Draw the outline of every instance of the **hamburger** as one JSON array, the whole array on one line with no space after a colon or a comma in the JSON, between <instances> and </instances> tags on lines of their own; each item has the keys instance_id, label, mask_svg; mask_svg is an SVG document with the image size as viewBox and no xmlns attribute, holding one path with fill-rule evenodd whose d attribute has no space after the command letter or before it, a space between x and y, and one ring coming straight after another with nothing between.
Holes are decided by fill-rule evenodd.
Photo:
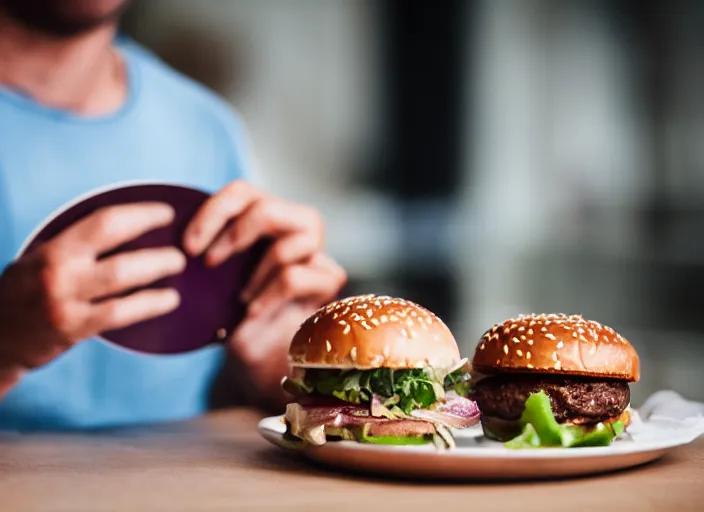
<instances>
[{"instance_id":1,"label":"hamburger","mask_svg":"<svg viewBox=\"0 0 704 512\"><path fill-rule=\"evenodd\" d=\"M331 303L320 309L303 323L293 337L289 351L292 373L282 381L282 386L294 399L286 408L284 419L287 439L319 446L329 441L347 440L363 443L406 445L433 443L439 447L454 447L452 430L470 427L478 423L479 413L476 403L466 397L469 377L467 359L462 359L451 331L436 315L417 304L403 299L384 296L363 295L351 297Z\"/></svg>"},{"instance_id":2,"label":"hamburger","mask_svg":"<svg viewBox=\"0 0 704 512\"><path fill-rule=\"evenodd\" d=\"M623 433L630 423L630 383L638 381L640 376L639 358L633 346L613 329L579 315L541 314L508 319L495 325L482 336L472 359L472 390L470 395L477 403L481 412L481 423L485 436L505 443L512 448L551 446L575 447L582 446L606 446Z\"/></svg>"}]
</instances>

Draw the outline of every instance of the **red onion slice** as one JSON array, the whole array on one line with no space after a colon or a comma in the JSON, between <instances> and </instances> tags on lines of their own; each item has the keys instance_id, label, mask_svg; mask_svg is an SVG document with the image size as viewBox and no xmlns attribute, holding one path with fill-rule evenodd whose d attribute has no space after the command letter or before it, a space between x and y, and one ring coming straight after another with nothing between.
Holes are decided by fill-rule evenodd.
<instances>
[{"instance_id":1,"label":"red onion slice","mask_svg":"<svg viewBox=\"0 0 704 512\"><path fill-rule=\"evenodd\" d=\"M424 420L444 425L450 428L461 429L470 427L478 423L480 418L480 412L476 402L460 396L453 392L449 392L446 397L446 401L438 404L434 409L429 409L415 410L411 412L412 416Z\"/></svg>"}]
</instances>

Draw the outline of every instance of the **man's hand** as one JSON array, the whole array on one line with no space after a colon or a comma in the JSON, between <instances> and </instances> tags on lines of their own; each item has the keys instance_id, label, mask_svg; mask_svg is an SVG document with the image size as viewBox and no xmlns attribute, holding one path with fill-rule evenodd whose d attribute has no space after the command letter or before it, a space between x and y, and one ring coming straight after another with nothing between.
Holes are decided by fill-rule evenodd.
<instances>
[{"instance_id":1,"label":"man's hand","mask_svg":"<svg viewBox=\"0 0 704 512\"><path fill-rule=\"evenodd\" d=\"M167 204L143 204L107 207L90 215L8 267L0 279L0 396L16 382L23 370L46 364L78 342L104 331L119 328L170 312L179 305L178 292L170 289L140 291L118 299L114 296L184 271L186 256L176 248L147 249L100 258L104 254L145 233L171 223L174 213Z\"/></svg>"},{"instance_id":2,"label":"man's hand","mask_svg":"<svg viewBox=\"0 0 704 512\"><path fill-rule=\"evenodd\" d=\"M204 254L206 263L213 266L221 263L236 253L245 250L264 237L274 240L250 280L242 297L248 304L247 316L234 334L231 346L235 354L244 364L263 401L280 398L280 379L288 371L286 357L290 341L297 327L320 306L336 298L346 280L345 271L323 252L324 230L320 216L314 209L273 197L242 181L235 181L208 200L194 218L185 233L184 248L192 255Z\"/></svg>"}]
</instances>

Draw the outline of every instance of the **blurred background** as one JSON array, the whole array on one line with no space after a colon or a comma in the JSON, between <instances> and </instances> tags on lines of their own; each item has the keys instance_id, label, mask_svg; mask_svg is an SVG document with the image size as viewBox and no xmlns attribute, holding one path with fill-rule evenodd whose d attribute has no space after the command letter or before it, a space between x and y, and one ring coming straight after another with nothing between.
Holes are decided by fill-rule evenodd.
<instances>
[{"instance_id":1,"label":"blurred background","mask_svg":"<svg viewBox=\"0 0 704 512\"><path fill-rule=\"evenodd\" d=\"M256 180L276 194L315 205L327 217L329 250L351 274L348 292L402 295L433 309L453 329L465 355L470 356L480 335L494 323L525 312L576 312L616 328L634 344L642 357L642 381L632 388L635 406L654 390L671 387L691 399L704 400L704 323L702 319L704 268L704 2L613 0L446 0L442 2L411 0L142 0L134 3L122 29L176 68L225 96L246 120L258 158Z\"/></svg>"}]
</instances>

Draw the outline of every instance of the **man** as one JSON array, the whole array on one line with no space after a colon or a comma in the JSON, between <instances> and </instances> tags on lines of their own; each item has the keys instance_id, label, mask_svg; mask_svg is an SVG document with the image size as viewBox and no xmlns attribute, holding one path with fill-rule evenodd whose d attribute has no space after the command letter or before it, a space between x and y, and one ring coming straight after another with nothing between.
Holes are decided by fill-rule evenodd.
<instances>
[{"instance_id":1,"label":"man","mask_svg":"<svg viewBox=\"0 0 704 512\"><path fill-rule=\"evenodd\" d=\"M175 72L132 42L115 42L116 23L128 0L0 0L0 269L5 268L0 280L0 429L74 429L184 419L206 411L211 386L227 357L241 368L232 393L258 404L280 405L279 379L286 370L287 344L299 323L317 308L335 297L346 279L343 270L323 252L322 224L315 210L270 196L246 183L249 159L240 121L220 99ZM186 257L176 248L145 250L98 260L97 256L170 221L174 213L164 204L128 205L100 210L16 262L12 261L21 244L46 217L75 198L97 188L135 179L163 180L211 190L214 194L185 230L184 250L215 265L267 235L275 240L242 296L248 305L247 317L235 332L227 350L217 346L185 355L158 358L128 353L95 340L97 333L163 314L176 308L180 297L172 290L144 291L109 301L102 299L183 271Z\"/></svg>"}]
</instances>

